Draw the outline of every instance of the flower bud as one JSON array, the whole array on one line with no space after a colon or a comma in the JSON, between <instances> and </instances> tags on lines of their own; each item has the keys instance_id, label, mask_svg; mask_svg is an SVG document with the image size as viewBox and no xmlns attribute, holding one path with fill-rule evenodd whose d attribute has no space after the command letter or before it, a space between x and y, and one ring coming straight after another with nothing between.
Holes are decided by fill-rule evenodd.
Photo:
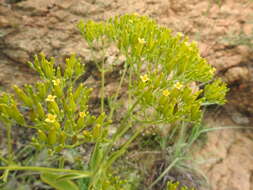
<instances>
[{"instance_id":1,"label":"flower bud","mask_svg":"<svg viewBox=\"0 0 253 190\"><path fill-rule=\"evenodd\" d=\"M47 137L45 133L43 131L39 130L38 129L38 134L39 140L45 143L46 141L47 143Z\"/></svg>"},{"instance_id":2,"label":"flower bud","mask_svg":"<svg viewBox=\"0 0 253 190\"><path fill-rule=\"evenodd\" d=\"M48 137L48 142L51 146L52 145L56 144L57 138L57 132L55 128L53 128L49 130Z\"/></svg>"}]
</instances>

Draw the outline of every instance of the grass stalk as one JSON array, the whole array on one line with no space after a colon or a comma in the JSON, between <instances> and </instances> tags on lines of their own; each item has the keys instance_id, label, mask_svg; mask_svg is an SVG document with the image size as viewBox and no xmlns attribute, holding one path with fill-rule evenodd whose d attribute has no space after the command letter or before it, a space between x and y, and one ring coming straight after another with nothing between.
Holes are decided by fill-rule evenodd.
<instances>
[{"instance_id":1,"label":"grass stalk","mask_svg":"<svg viewBox=\"0 0 253 190\"><path fill-rule=\"evenodd\" d=\"M61 173L65 174L69 173L70 174L79 174L83 176L89 177L91 176L91 172L87 171L75 170L70 169L54 168L41 167L25 166L12 165L8 166L0 167L0 170L7 170L11 171L15 170L20 171L28 171L45 172Z\"/></svg>"},{"instance_id":2,"label":"grass stalk","mask_svg":"<svg viewBox=\"0 0 253 190\"><path fill-rule=\"evenodd\" d=\"M178 162L182 159L178 158L176 158L163 172L149 187L148 189L151 190L154 185L155 185L168 173L177 163Z\"/></svg>"}]
</instances>

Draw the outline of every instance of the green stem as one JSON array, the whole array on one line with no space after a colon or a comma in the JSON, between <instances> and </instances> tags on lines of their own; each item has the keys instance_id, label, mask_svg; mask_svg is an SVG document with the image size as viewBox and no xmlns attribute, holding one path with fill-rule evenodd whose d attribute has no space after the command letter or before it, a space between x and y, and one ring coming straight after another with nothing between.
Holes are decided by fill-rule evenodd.
<instances>
[{"instance_id":1,"label":"green stem","mask_svg":"<svg viewBox=\"0 0 253 190\"><path fill-rule=\"evenodd\" d=\"M97 170L95 169L99 167L100 163L95 163L94 165L94 161L97 161L97 157L99 153L100 149L100 144L101 143L97 142L94 147L90 160L92 162L89 162L89 168L93 171Z\"/></svg>"},{"instance_id":2,"label":"green stem","mask_svg":"<svg viewBox=\"0 0 253 190\"><path fill-rule=\"evenodd\" d=\"M214 131L218 130L233 129L253 129L248 127L233 126L229 126L225 127L226 126L222 127L208 128L203 130L199 133L205 133Z\"/></svg>"},{"instance_id":3,"label":"green stem","mask_svg":"<svg viewBox=\"0 0 253 190\"><path fill-rule=\"evenodd\" d=\"M107 171L115 161L116 160L121 156L127 151L127 149L133 140L140 134L141 130L138 130L132 135L130 139L128 139L126 143L118 150L110 155L108 159L104 159L102 163L99 164L98 169L93 173L96 175L91 177L94 179L90 186L93 186L97 181L97 179L101 178L101 174L102 175L107 172Z\"/></svg>"},{"instance_id":4,"label":"green stem","mask_svg":"<svg viewBox=\"0 0 253 190\"><path fill-rule=\"evenodd\" d=\"M180 162L180 158L176 158L164 171L154 182L150 185L148 189L152 190L150 189L161 180L171 169L179 160Z\"/></svg>"},{"instance_id":5,"label":"green stem","mask_svg":"<svg viewBox=\"0 0 253 190\"><path fill-rule=\"evenodd\" d=\"M124 81L127 70L127 63L125 63L123 73L121 77L119 85L116 91L116 93L113 99L112 106L112 107L109 114L108 120L111 120L115 110L115 106L114 105L119 95L120 90L122 86L123 82Z\"/></svg>"},{"instance_id":6,"label":"green stem","mask_svg":"<svg viewBox=\"0 0 253 190\"><path fill-rule=\"evenodd\" d=\"M48 172L63 173L80 174L85 175L83 176L89 177L91 176L91 172L85 171L76 170L66 169L54 168L40 167L26 166L22 167L24 166L9 165L11 166L1 167L0 166L0 170L7 170L11 171L15 170L22 171L31 171L44 172Z\"/></svg>"},{"instance_id":7,"label":"green stem","mask_svg":"<svg viewBox=\"0 0 253 190\"><path fill-rule=\"evenodd\" d=\"M130 89L132 86L132 70L130 67L129 74L129 78L128 89ZM128 92L128 102L131 103L132 97L132 90L129 90Z\"/></svg>"},{"instance_id":8,"label":"green stem","mask_svg":"<svg viewBox=\"0 0 253 190\"><path fill-rule=\"evenodd\" d=\"M125 153L125 152L133 140L140 134L142 130L139 130L135 132L120 149L121 150L119 150L112 154L110 158L107 160L106 161L106 169L107 169L113 164L115 160Z\"/></svg>"},{"instance_id":9,"label":"green stem","mask_svg":"<svg viewBox=\"0 0 253 190\"><path fill-rule=\"evenodd\" d=\"M121 123L121 124L117 132L112 138L113 140L111 141L116 142L121 136L122 138L122 134L123 136L127 130L128 131L131 127L131 125L125 126L128 121L128 120L136 106L137 106L142 97L143 97L144 93L136 100L136 101L132 106L129 110L128 108L128 110L125 117Z\"/></svg>"},{"instance_id":10,"label":"green stem","mask_svg":"<svg viewBox=\"0 0 253 190\"><path fill-rule=\"evenodd\" d=\"M166 157L166 151L167 137L165 134L163 137L162 135L161 144L162 158L163 159L167 158Z\"/></svg>"},{"instance_id":11,"label":"green stem","mask_svg":"<svg viewBox=\"0 0 253 190\"><path fill-rule=\"evenodd\" d=\"M104 62L104 56L103 58L101 72L101 113L105 112L104 111L104 95L105 91L104 93L105 89L104 91L105 83L105 77Z\"/></svg>"},{"instance_id":12,"label":"green stem","mask_svg":"<svg viewBox=\"0 0 253 190\"><path fill-rule=\"evenodd\" d=\"M7 124L7 140L8 154L8 162L11 163L12 159L12 144L11 129L11 124Z\"/></svg>"},{"instance_id":13,"label":"green stem","mask_svg":"<svg viewBox=\"0 0 253 190\"><path fill-rule=\"evenodd\" d=\"M182 146L185 142L184 143L185 139L185 132L186 126L184 122L183 121L182 126L180 126L179 136L178 140L175 144L175 153L176 157L180 157L180 154L182 154L182 147L184 146Z\"/></svg>"},{"instance_id":14,"label":"green stem","mask_svg":"<svg viewBox=\"0 0 253 190\"><path fill-rule=\"evenodd\" d=\"M9 163L8 160L7 160L1 156L0 157L0 161L1 159L4 163L8 164Z\"/></svg>"},{"instance_id":15,"label":"green stem","mask_svg":"<svg viewBox=\"0 0 253 190\"><path fill-rule=\"evenodd\" d=\"M162 124L168 120L160 119L162 120L140 120L135 117L134 116L135 121L137 121L138 123L147 124L151 124L149 125L153 124L152 125Z\"/></svg>"},{"instance_id":16,"label":"green stem","mask_svg":"<svg viewBox=\"0 0 253 190\"><path fill-rule=\"evenodd\" d=\"M132 101L132 89L131 91L132 83L132 70L130 66L129 73L129 79L128 83L129 81L128 86L128 110L130 107L130 105ZM132 117L132 112L131 111L128 122L129 124L130 126L132 122L132 118L131 115Z\"/></svg>"},{"instance_id":17,"label":"green stem","mask_svg":"<svg viewBox=\"0 0 253 190\"><path fill-rule=\"evenodd\" d=\"M60 169L64 168L65 160L63 156L61 158L60 156L59 163L59 168L62 168Z\"/></svg>"},{"instance_id":18,"label":"green stem","mask_svg":"<svg viewBox=\"0 0 253 190\"><path fill-rule=\"evenodd\" d=\"M115 142L117 142L118 139L123 136L126 132L127 131L131 128L131 125L126 126L127 121L135 107L137 106L140 100L144 94L144 92L136 101L132 106L127 112L125 117L122 122L119 128L115 134L114 134L110 143L106 148L106 150L105 150L103 155L105 159L107 157L112 149L113 146ZM103 167L102 163L98 168L100 169L102 167L103 169ZM129 138L132 139L133 139L137 136L133 135L134 137ZM132 141L131 139L130 141ZM139 132L138 133L139 135Z\"/></svg>"},{"instance_id":19,"label":"green stem","mask_svg":"<svg viewBox=\"0 0 253 190\"><path fill-rule=\"evenodd\" d=\"M113 135L111 143L109 144L105 152L105 155L108 155L112 148L114 143L118 141L117 140L125 134L132 126L131 125L127 125L126 127L126 124L128 120L131 115L131 114L134 109L138 104L140 100L144 94L142 94L136 101L128 111L119 128L115 134Z\"/></svg>"}]
</instances>

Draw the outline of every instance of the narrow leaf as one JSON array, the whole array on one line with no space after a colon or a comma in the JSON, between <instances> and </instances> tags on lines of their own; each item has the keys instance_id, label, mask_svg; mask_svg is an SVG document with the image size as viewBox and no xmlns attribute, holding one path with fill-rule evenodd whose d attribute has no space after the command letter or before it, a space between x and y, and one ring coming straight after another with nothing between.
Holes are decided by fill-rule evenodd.
<instances>
[{"instance_id":1,"label":"narrow leaf","mask_svg":"<svg viewBox=\"0 0 253 190\"><path fill-rule=\"evenodd\" d=\"M42 174L41 175L41 180L57 190L79 190L78 186L72 181L70 180L57 180L59 176L59 175L54 174L50 173L44 173Z\"/></svg>"}]
</instances>

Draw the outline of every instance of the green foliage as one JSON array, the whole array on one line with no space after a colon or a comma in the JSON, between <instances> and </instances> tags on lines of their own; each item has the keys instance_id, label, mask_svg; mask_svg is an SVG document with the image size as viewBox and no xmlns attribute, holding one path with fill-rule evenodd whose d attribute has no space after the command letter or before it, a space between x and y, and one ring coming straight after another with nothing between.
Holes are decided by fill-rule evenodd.
<instances>
[{"instance_id":1,"label":"green foliage","mask_svg":"<svg viewBox=\"0 0 253 190\"><path fill-rule=\"evenodd\" d=\"M79 190L79 189L74 183L69 180L63 179L58 179L57 180L58 176L51 173L42 173L41 176L42 181L52 186L53 187L58 190Z\"/></svg>"},{"instance_id":2,"label":"green foliage","mask_svg":"<svg viewBox=\"0 0 253 190\"><path fill-rule=\"evenodd\" d=\"M58 66L56 69L52 58L49 62L42 53L39 57L35 57L34 64L30 63L29 64L32 68L38 72L43 80L38 82L33 86L29 85L25 85L24 90L14 85L14 89L17 100L10 95L6 94L3 94L0 108L2 111L1 117L9 122L10 121L20 124L19 125L35 129L37 133L37 137L32 139L34 145L39 149L47 148L52 152L59 152L65 148L73 148L85 142L89 141L93 142L102 137L97 131L97 127L95 127L84 135L83 132L89 125L100 126L104 126L108 125L104 121L105 114L103 112L99 117L91 116L88 112L88 104L87 106L88 97L91 91L82 84L75 86L75 82L80 76L84 72L84 68L77 59L73 56L66 60L66 67L63 74ZM28 110L28 113L21 112L22 108Z\"/></svg>"},{"instance_id":3,"label":"green foliage","mask_svg":"<svg viewBox=\"0 0 253 190\"><path fill-rule=\"evenodd\" d=\"M194 190L192 187L191 189L185 186L179 187L179 182L174 183L169 181L168 181L167 185L167 189L165 190Z\"/></svg>"},{"instance_id":4,"label":"green foliage","mask_svg":"<svg viewBox=\"0 0 253 190\"><path fill-rule=\"evenodd\" d=\"M178 140L172 142L180 148L185 139L196 139L198 136L194 126L199 126L202 116L201 106L212 103L221 104L225 103L225 96L227 89L224 83L218 79L213 81L215 70L199 54L196 42L191 42L180 33L174 37L169 29L159 26L152 20L146 17L135 15L127 15L119 17L115 17L105 22L96 22L90 21L86 23L80 22L78 26L83 36L95 53L103 55L101 60L105 60L105 52L111 45L117 47L119 53L125 57L124 65L116 92L107 97L105 95L106 73L110 71L106 70L106 62L104 61L97 65L101 75L101 90L99 96L101 100L99 115L92 115L88 106L89 96L92 90L77 82L80 77L85 71L84 67L74 55L67 59L63 69L56 65L53 58L49 60L42 54L35 57L34 63L29 63L30 67L39 73L41 80L34 85L26 85L22 88L14 86L15 95L2 93L0 97L0 119L6 125L8 133L8 141L11 142L11 127L15 124L36 130L31 140L32 145L39 151L47 150L49 155L58 157L59 163L59 168L50 168L30 166L21 166L14 162L11 144L8 144L8 158L5 162L6 166L0 168L5 171L2 178L6 181L10 171L15 170L29 170L43 173L41 177L43 181L60 190L65 190L67 186L73 189L77 189L74 180L79 180L79 189L86 190L107 190L132 189L127 181L121 180L110 172L118 158L125 154L128 148L138 135L151 126L169 128L166 134L160 133L162 150L166 150L168 137ZM76 149L83 144L93 147L87 163L81 162L82 167L70 169L65 169L65 163L62 151ZM124 92L127 96L127 108L119 97L123 86L128 88ZM115 132L109 133L115 126L111 123L118 123ZM174 156L180 156L180 149L176 149ZM202 85L207 84L203 90L198 88L198 84ZM188 125L191 130L190 135L186 135ZM110 102L105 106L105 97ZM121 112L120 116L116 112Z\"/></svg>"},{"instance_id":5,"label":"green foliage","mask_svg":"<svg viewBox=\"0 0 253 190\"><path fill-rule=\"evenodd\" d=\"M176 80L187 82L194 81L205 82L211 80L214 74L210 65L207 64L205 59L204 59L199 56L199 52L195 42L189 43L188 38L184 38L180 33L176 36L172 36L171 31L164 27L158 26L154 21L149 19L146 17L141 17L133 15L126 15L121 17L116 17L105 23L99 21L98 23L91 21L85 24L81 21L78 25L86 41L93 46L102 40L103 44L109 41L110 42L114 42L117 46L122 54L126 56L128 64L134 67L134 71L138 74L141 67L146 60L149 64L147 66L148 71L152 72L157 70L157 72L162 71L165 77L171 74L172 80Z\"/></svg>"},{"instance_id":6,"label":"green foliage","mask_svg":"<svg viewBox=\"0 0 253 190\"><path fill-rule=\"evenodd\" d=\"M179 120L194 121L198 121L201 116L200 106L206 103L206 97L200 98L201 90L194 92L191 87L192 82L208 82L213 78L215 71L204 59L200 57L196 42L189 43L187 37L183 37L181 33L173 37L169 29L156 25L154 21L147 18L134 15L127 15L111 19L107 22L95 22L91 21L85 24L80 22L79 27L85 39L92 46L96 46L100 41L103 44L110 43L114 43L126 58L126 67L130 67L129 72L136 74L132 87L133 94L140 103L143 110L139 112L144 114L146 109L153 109L152 116L148 115L147 118L154 118L169 123ZM219 98L215 103L224 104L224 96L226 92L226 88L224 84L215 82L216 86L210 86L209 91L214 91L218 87L220 91ZM145 65L145 75L141 75L141 69Z\"/></svg>"},{"instance_id":7,"label":"green foliage","mask_svg":"<svg viewBox=\"0 0 253 190\"><path fill-rule=\"evenodd\" d=\"M204 90L206 99L209 104L214 104L221 103L223 104L227 101L223 98L226 94L226 93L228 90L223 82L219 79L214 82L205 86Z\"/></svg>"}]
</instances>

